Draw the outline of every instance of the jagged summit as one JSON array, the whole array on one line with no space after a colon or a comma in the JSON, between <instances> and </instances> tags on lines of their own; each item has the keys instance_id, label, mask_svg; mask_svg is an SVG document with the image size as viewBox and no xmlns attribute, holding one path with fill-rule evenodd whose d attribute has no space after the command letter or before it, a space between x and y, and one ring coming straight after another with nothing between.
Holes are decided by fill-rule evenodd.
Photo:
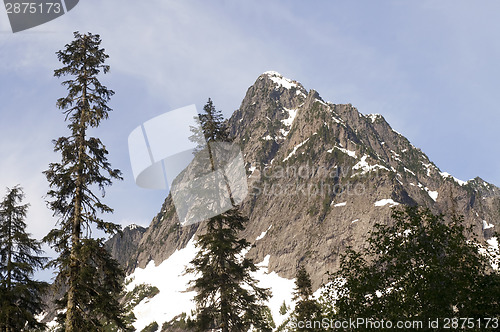
<instances>
[{"instance_id":1,"label":"jagged summit","mask_svg":"<svg viewBox=\"0 0 500 332\"><path fill-rule=\"evenodd\" d=\"M124 229L132 230L139 229L144 229L146 228L139 225L135 224L132 223L132 224L127 225Z\"/></svg>"},{"instance_id":2,"label":"jagged summit","mask_svg":"<svg viewBox=\"0 0 500 332\"><path fill-rule=\"evenodd\" d=\"M384 122L385 120L381 114L374 113L372 114L366 114L365 117L371 120L372 124L373 123L379 119L383 120Z\"/></svg>"},{"instance_id":3,"label":"jagged summit","mask_svg":"<svg viewBox=\"0 0 500 332\"><path fill-rule=\"evenodd\" d=\"M261 76L264 75L271 76L282 77L284 76L280 74L280 73L276 71L271 70L269 71L264 72Z\"/></svg>"},{"instance_id":4,"label":"jagged summit","mask_svg":"<svg viewBox=\"0 0 500 332\"><path fill-rule=\"evenodd\" d=\"M286 89L294 89L297 94L307 94L307 92L304 88L300 82L287 78L275 71L267 71L258 77L259 80L267 79L273 82L277 89L283 88Z\"/></svg>"}]
</instances>

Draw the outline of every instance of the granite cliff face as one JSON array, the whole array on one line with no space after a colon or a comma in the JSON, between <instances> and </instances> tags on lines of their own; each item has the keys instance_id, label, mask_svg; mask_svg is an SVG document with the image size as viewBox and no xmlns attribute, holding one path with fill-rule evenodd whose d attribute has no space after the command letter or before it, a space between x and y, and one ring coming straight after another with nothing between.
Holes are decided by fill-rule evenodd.
<instances>
[{"instance_id":1,"label":"granite cliff face","mask_svg":"<svg viewBox=\"0 0 500 332\"><path fill-rule=\"evenodd\" d=\"M128 226L123 229L122 234L114 236L110 240L106 242L106 248L112 255L122 266L126 266L131 264L135 262L136 253L140 242L146 229L146 228L133 224Z\"/></svg>"},{"instance_id":2,"label":"granite cliff face","mask_svg":"<svg viewBox=\"0 0 500 332\"><path fill-rule=\"evenodd\" d=\"M315 90L307 91L300 83L285 78L274 72L267 72L260 76L248 90L240 106L228 121L231 134L242 149L248 177L249 193L241 206L250 221L242 236L255 244L248 254L258 262L270 254L269 269L288 279L294 277L298 264L304 265L311 274L314 288L318 288L325 279L325 273L338 268L339 256L348 246L363 248L368 233L375 223L390 223L391 207L401 204L418 204L428 207L435 212L452 212L463 215L467 224L472 225L484 239L488 239L499 225L500 215L500 189L478 178L464 182L444 173L419 149L413 146L405 137L393 130L381 115L362 115L354 106L325 102ZM131 233L129 229L123 238L113 237L108 245L114 254L130 273L137 267L144 268L151 259L158 265L178 249L183 248L191 237L204 229L204 223L180 227L170 195L147 229Z\"/></svg>"}]
</instances>

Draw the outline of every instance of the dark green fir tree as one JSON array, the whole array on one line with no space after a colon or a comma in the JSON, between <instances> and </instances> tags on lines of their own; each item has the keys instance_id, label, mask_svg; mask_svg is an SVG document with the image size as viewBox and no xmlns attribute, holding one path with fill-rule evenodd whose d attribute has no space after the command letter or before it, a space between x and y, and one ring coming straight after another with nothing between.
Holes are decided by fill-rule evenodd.
<instances>
[{"instance_id":1,"label":"dark green fir tree","mask_svg":"<svg viewBox=\"0 0 500 332\"><path fill-rule=\"evenodd\" d=\"M25 220L29 204L21 204L25 193L17 186L11 189L7 189L7 194L0 204L0 331L10 332L25 331L32 329L41 328L45 325L38 322L35 316L43 311L42 295L48 285L44 282L34 280L33 275L36 270L42 268L46 259L40 256L43 252L39 241L33 240L27 232Z\"/></svg>"},{"instance_id":2,"label":"dark green fir tree","mask_svg":"<svg viewBox=\"0 0 500 332\"><path fill-rule=\"evenodd\" d=\"M320 305L313 297L312 283L310 277L305 268L302 265L298 270L296 274L295 288L293 300L297 301L295 307L292 319L292 325L295 331L322 331L321 320L322 311Z\"/></svg>"},{"instance_id":3,"label":"dark green fir tree","mask_svg":"<svg viewBox=\"0 0 500 332\"><path fill-rule=\"evenodd\" d=\"M325 312L328 317L334 320L343 320L359 317L390 321L405 320L426 322L430 319L459 318L465 317L476 322L484 317L498 317L500 313L500 274L492 269L487 259L478 249L479 239L473 234L472 229L463 225L463 217L435 215L427 209L416 207L406 207L393 211L392 217L394 221L391 225L376 225L368 240L369 246L361 253L350 249L342 256L340 270L333 275L324 295L326 303L335 304ZM470 329L474 330L479 326L475 323ZM479 330L487 330L484 325Z\"/></svg>"},{"instance_id":4,"label":"dark green fir tree","mask_svg":"<svg viewBox=\"0 0 500 332\"><path fill-rule=\"evenodd\" d=\"M88 136L88 130L99 127L102 120L107 119L111 110L107 103L114 92L99 82L98 75L109 71L109 66L104 63L108 57L101 45L100 36L89 33L83 35L75 31L73 41L56 54L64 66L53 73L57 77L70 76L62 84L67 87L68 92L67 96L59 99L56 104L64 113L70 132L68 136L59 138L54 141L54 151L61 154L61 162L51 163L48 170L44 172L50 185L48 205L59 219L57 226L44 238L60 254L50 265L58 269L57 283L66 289L64 297L57 302L62 313L58 316L58 322L66 332L83 331L99 331L111 324L120 329L125 329L123 309L119 305L118 298L123 286L124 274L117 263L105 249L102 239L92 237L91 232L92 228L96 228L110 235L120 231L119 225L105 221L100 216L105 213L113 213L112 209L101 201L105 186L111 185L113 179L121 179L121 171L112 168L107 159L108 151L99 138Z\"/></svg>"},{"instance_id":5,"label":"dark green fir tree","mask_svg":"<svg viewBox=\"0 0 500 332\"><path fill-rule=\"evenodd\" d=\"M266 307L262 304L270 295L269 290L257 286L257 281L249 274L257 269L252 260L242 257L243 251L251 246L247 240L238 237L239 233L245 229L248 219L235 204L226 178L224 176L232 205L231 209L207 220L205 233L199 236L197 243L199 251L195 258L190 262L191 266L187 271L196 273L198 277L190 283L198 293L195 297L196 307L196 318L194 322L195 328L200 331L215 329L225 332L233 332L248 331L251 326L261 331L270 331L269 321L266 317ZM207 144L209 160L212 171L218 168L212 142L229 142L227 129L221 112L216 110L210 98L204 109L204 113L199 116L203 136L199 132L192 136L203 138Z\"/></svg>"}]
</instances>

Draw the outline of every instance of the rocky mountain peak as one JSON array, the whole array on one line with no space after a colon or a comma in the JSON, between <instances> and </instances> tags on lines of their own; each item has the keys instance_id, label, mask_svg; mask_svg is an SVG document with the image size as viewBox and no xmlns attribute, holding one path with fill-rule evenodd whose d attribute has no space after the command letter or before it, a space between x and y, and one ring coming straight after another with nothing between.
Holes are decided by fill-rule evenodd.
<instances>
[{"instance_id":1,"label":"rocky mountain peak","mask_svg":"<svg viewBox=\"0 0 500 332\"><path fill-rule=\"evenodd\" d=\"M272 81L275 86L276 91L282 88L293 91L297 94L305 93L306 92L304 88L300 82L287 78L275 71L268 71L263 73L263 74L259 76L258 80L267 80Z\"/></svg>"},{"instance_id":2,"label":"rocky mountain peak","mask_svg":"<svg viewBox=\"0 0 500 332\"><path fill-rule=\"evenodd\" d=\"M478 178L463 182L440 170L421 150L411 144L404 136L392 129L381 114L363 114L350 104L336 104L325 102L315 90L308 91L298 82L284 77L276 72L266 72L259 76L253 85L249 87L241 104L228 121L231 135L242 150L248 176L249 194L242 204L243 211L251 220L242 236L256 244L247 255L259 262L268 257L268 269L286 278L293 278L298 265L305 265L312 277L314 289L324 281L326 271L333 271L337 268L339 255L349 246L359 249L366 245L367 234L375 223L390 223L391 208L400 204L417 204L429 207L434 213L451 212L463 215L467 224L474 226L477 232L487 239L500 219L500 190ZM129 271L136 267L144 267L151 259L158 265L178 249L183 248L192 237L204 229L203 223L184 227L179 225L171 198L167 197L160 211L140 239L136 249L126 260Z\"/></svg>"}]
</instances>

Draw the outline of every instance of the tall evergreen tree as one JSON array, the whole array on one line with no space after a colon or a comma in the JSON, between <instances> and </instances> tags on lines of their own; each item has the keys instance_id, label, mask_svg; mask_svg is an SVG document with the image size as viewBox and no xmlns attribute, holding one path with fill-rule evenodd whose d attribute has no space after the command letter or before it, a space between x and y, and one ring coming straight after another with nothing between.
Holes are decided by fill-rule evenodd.
<instances>
[{"instance_id":1,"label":"tall evergreen tree","mask_svg":"<svg viewBox=\"0 0 500 332\"><path fill-rule=\"evenodd\" d=\"M321 324L321 318L322 312L321 307L317 301L313 298L312 283L310 277L305 268L301 266L296 273L295 290L293 300L297 301L296 304L292 319L292 325L296 331L322 331Z\"/></svg>"},{"instance_id":2,"label":"tall evergreen tree","mask_svg":"<svg viewBox=\"0 0 500 332\"><path fill-rule=\"evenodd\" d=\"M122 310L119 305L118 300L124 275L118 264L105 250L102 239L91 238L91 228L94 227L108 234L113 234L120 230L119 225L104 220L98 215L113 212L111 208L103 203L95 191L97 187L104 197L104 187L111 185L113 179L121 179L121 171L112 168L107 159L108 151L99 138L87 136L89 128L97 128L103 120L107 119L111 109L107 104L114 92L99 82L98 75L109 71L109 66L104 63L108 56L100 46L101 42L100 35L74 33L75 39L56 55L64 66L54 72L55 77L71 76L62 83L68 90L67 96L59 99L56 104L65 114L70 134L66 137L61 137L54 141L54 151L61 154L61 162L51 164L45 173L51 188L47 194L51 199L48 203L54 214L59 217L58 228L51 230L45 238L47 242L51 243L60 256L50 263L59 270L57 281L67 289L64 298L58 301L60 308L66 310L59 316L59 322L67 332L100 330L104 325L113 323L121 328L125 328Z\"/></svg>"},{"instance_id":3,"label":"tall evergreen tree","mask_svg":"<svg viewBox=\"0 0 500 332\"><path fill-rule=\"evenodd\" d=\"M40 256L43 252L39 241L32 239L26 231L25 219L29 204L21 204L24 197L23 190L17 186L11 189L7 189L7 194L0 204L0 324L0 331L11 332L23 331L33 328L41 328L45 325L40 323L34 317L43 310L42 294L48 283L33 280L33 273L38 269L43 267L46 258Z\"/></svg>"},{"instance_id":4,"label":"tall evergreen tree","mask_svg":"<svg viewBox=\"0 0 500 332\"><path fill-rule=\"evenodd\" d=\"M239 208L234 202L227 179L225 179L232 205L232 209L209 219L206 224L207 228L206 233L198 237L197 246L200 250L194 259L190 262L192 266L186 272L196 272L199 277L191 282L197 292L195 299L196 305L196 316L195 325L198 330L219 329L223 332L232 332L247 331L252 326L261 330L270 330L265 317L265 307L263 303L270 295L269 290L257 286L257 281L249 274L257 269L252 260L242 257L242 252L251 245L247 240L238 238L238 233L244 230L248 218L243 216ZM207 146L211 170L215 171L217 163L213 149L213 142L229 142L229 137L221 111L216 110L210 98L204 108L204 112L199 118L204 140L208 143ZM200 133L196 132L194 136L200 137Z\"/></svg>"}]
</instances>

